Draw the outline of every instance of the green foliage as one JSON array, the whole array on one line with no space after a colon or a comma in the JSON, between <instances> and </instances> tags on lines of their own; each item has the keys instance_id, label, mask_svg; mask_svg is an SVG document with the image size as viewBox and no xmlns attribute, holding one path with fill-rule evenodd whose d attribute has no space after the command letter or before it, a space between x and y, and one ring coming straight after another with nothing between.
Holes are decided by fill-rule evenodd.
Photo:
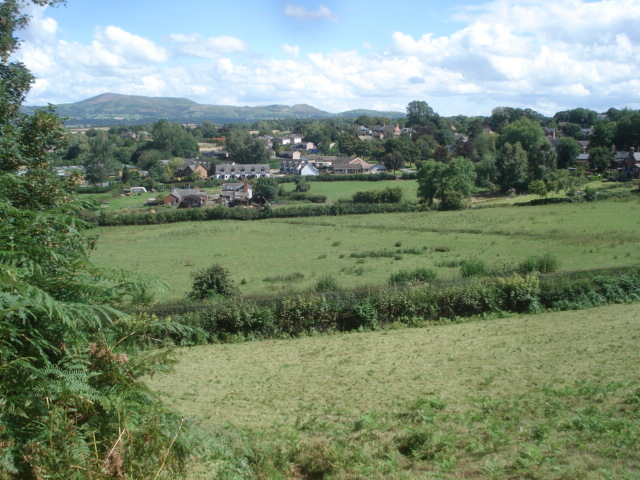
<instances>
[{"instance_id":1,"label":"green foliage","mask_svg":"<svg viewBox=\"0 0 640 480\"><path fill-rule=\"evenodd\" d=\"M537 273L552 273L558 270L559 266L559 262L556 256L550 253L547 253L540 256L533 256L529 257L519 264L517 268L518 272L524 274Z\"/></svg>"},{"instance_id":2,"label":"green foliage","mask_svg":"<svg viewBox=\"0 0 640 480\"><path fill-rule=\"evenodd\" d=\"M498 175L497 182L502 191L507 191L513 188L520 190L525 188L528 176L529 163L527 153L519 142L512 144L507 142L503 144L498 153L497 162Z\"/></svg>"},{"instance_id":3,"label":"green foliage","mask_svg":"<svg viewBox=\"0 0 640 480\"><path fill-rule=\"evenodd\" d=\"M435 271L431 269L423 267L419 267L411 271L401 270L391 275L388 282L392 285L407 285L415 283L424 283L429 282L435 279L437 275Z\"/></svg>"},{"instance_id":4,"label":"green foliage","mask_svg":"<svg viewBox=\"0 0 640 480\"><path fill-rule=\"evenodd\" d=\"M462 263L460 268L460 272L463 278L473 277L478 276L484 276L488 274L488 268L486 264L483 260L476 258L472 258L474 259L467 260Z\"/></svg>"},{"instance_id":5,"label":"green foliage","mask_svg":"<svg viewBox=\"0 0 640 480\"><path fill-rule=\"evenodd\" d=\"M306 177L302 176L298 176L295 180L296 187L295 188L295 192L300 192L302 193L310 191L311 185L306 181Z\"/></svg>"},{"instance_id":6,"label":"green foliage","mask_svg":"<svg viewBox=\"0 0 640 480\"><path fill-rule=\"evenodd\" d=\"M191 291L188 297L195 300L202 300L218 296L231 296L237 294L238 290L231 279L228 269L219 264L214 264L209 267L197 271L192 274L193 282Z\"/></svg>"},{"instance_id":7,"label":"green foliage","mask_svg":"<svg viewBox=\"0 0 640 480\"><path fill-rule=\"evenodd\" d=\"M569 137L559 139L556 145L556 147L558 158L558 168L565 169L574 166L578 155L581 151L581 147L576 139Z\"/></svg>"},{"instance_id":8,"label":"green foliage","mask_svg":"<svg viewBox=\"0 0 640 480\"><path fill-rule=\"evenodd\" d=\"M540 180L535 180L529 184L528 188L531 193L537 195L541 197L546 198L548 194L547 186L544 181Z\"/></svg>"},{"instance_id":9,"label":"green foliage","mask_svg":"<svg viewBox=\"0 0 640 480\"><path fill-rule=\"evenodd\" d=\"M315 283L315 291L320 292L326 292L333 291L338 289L338 284L336 280L333 276L329 275L324 275Z\"/></svg>"},{"instance_id":10,"label":"green foliage","mask_svg":"<svg viewBox=\"0 0 640 480\"><path fill-rule=\"evenodd\" d=\"M465 199L462 193L458 191L452 190L448 190L443 192L439 206L440 210L447 211L462 210L465 206Z\"/></svg>"},{"instance_id":11,"label":"green foliage","mask_svg":"<svg viewBox=\"0 0 640 480\"><path fill-rule=\"evenodd\" d=\"M432 160L425 163L418 171L418 197L429 205L432 204L435 198L449 197L450 203L446 206L451 206L457 202L458 198L469 197L473 191L476 177L476 173L472 162L465 158L459 157L446 164Z\"/></svg>"},{"instance_id":12,"label":"green foliage","mask_svg":"<svg viewBox=\"0 0 640 480\"><path fill-rule=\"evenodd\" d=\"M355 193L352 198L354 203L364 203L373 204L377 203L392 204L397 204L402 202L403 192L401 187L387 187L383 190L372 190Z\"/></svg>"},{"instance_id":13,"label":"green foliage","mask_svg":"<svg viewBox=\"0 0 640 480\"><path fill-rule=\"evenodd\" d=\"M253 193L253 197L257 199L263 199L264 201L271 202L276 200L278 196L278 182L275 178L269 177L262 177L257 180L255 188Z\"/></svg>"},{"instance_id":14,"label":"green foliage","mask_svg":"<svg viewBox=\"0 0 640 480\"><path fill-rule=\"evenodd\" d=\"M12 30L26 26L27 18L20 15L20 8L30 3L55 5L56 1L1 2L0 41L0 161L0 403L0 479L137 478L175 478L183 469L189 449L181 433L184 424L175 412L167 408L141 378L167 368L172 362L171 352L146 334L151 330L162 339L172 334L185 336L187 329L151 318L129 317L118 308L128 303L149 301L150 282L122 271L98 269L88 260L96 238L87 234L88 225L75 217L74 178L60 182L51 172L48 153L61 147L61 120L48 109L26 118L18 111L33 79L22 64L7 63L8 55L17 44ZM151 341L157 350L153 355L142 348ZM28 168L26 175L17 175L18 166Z\"/></svg>"}]
</instances>

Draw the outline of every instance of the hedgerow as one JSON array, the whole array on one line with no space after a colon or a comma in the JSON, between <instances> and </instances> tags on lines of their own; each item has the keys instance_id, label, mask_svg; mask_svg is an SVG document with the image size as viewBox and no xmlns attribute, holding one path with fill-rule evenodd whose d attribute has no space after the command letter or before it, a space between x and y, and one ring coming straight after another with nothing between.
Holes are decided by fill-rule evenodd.
<instances>
[{"instance_id":1,"label":"hedgerow","mask_svg":"<svg viewBox=\"0 0 640 480\"><path fill-rule=\"evenodd\" d=\"M422 211L425 207L421 205L408 203L394 204L359 204L344 202L340 202L333 205L302 205L294 207L268 208L231 208L222 206L209 208L200 208L161 210L156 213L133 213L113 214L102 211L91 221L100 226L149 225L193 221L235 220L259 220L271 218L282 218L351 215L378 213L407 212Z\"/></svg>"},{"instance_id":2,"label":"hedgerow","mask_svg":"<svg viewBox=\"0 0 640 480\"><path fill-rule=\"evenodd\" d=\"M149 312L166 314L193 329L186 338L176 340L182 343L196 343L204 339L213 342L252 338L268 338L297 336L317 332L344 331L360 329L373 329L396 323L416 324L428 322L498 314L539 312L543 309L558 310L585 308L600 305L640 300L640 266L623 268L552 274L525 274L513 273L503 276L471 277L454 282L439 281L426 273L417 281L410 282L411 286L399 282L383 287L352 290L317 290L290 296L260 298L238 297L203 303L193 303L180 307L178 303L173 314L169 305L152 306Z\"/></svg>"}]
</instances>

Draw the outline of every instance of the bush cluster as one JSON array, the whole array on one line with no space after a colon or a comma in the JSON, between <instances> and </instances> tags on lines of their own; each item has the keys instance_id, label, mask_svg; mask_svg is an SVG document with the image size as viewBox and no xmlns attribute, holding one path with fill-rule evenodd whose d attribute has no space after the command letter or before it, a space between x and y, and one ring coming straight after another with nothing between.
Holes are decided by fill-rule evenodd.
<instances>
[{"instance_id":1,"label":"bush cluster","mask_svg":"<svg viewBox=\"0 0 640 480\"><path fill-rule=\"evenodd\" d=\"M508 312L535 312L543 308L559 310L583 308L610 303L640 300L640 266L625 268L561 274L512 274L504 276L471 277L458 282L433 282L433 272L428 269L396 273L397 280L386 287L355 290L335 289L331 278L321 279L323 283L316 291L290 296L263 298L221 298L214 302L194 303L176 308L171 318L191 327L191 331L183 337L174 340L184 343L231 341L250 338L266 338L295 336L319 332L370 329L399 322L410 324ZM169 314L170 307L154 306L151 312ZM405 286L405 280L414 286Z\"/></svg>"},{"instance_id":2,"label":"bush cluster","mask_svg":"<svg viewBox=\"0 0 640 480\"><path fill-rule=\"evenodd\" d=\"M389 284L394 285L408 285L418 283L425 283L434 280L437 275L434 270L424 267L420 267L411 271L405 270L401 270L391 275L389 279Z\"/></svg>"},{"instance_id":3,"label":"bush cluster","mask_svg":"<svg viewBox=\"0 0 640 480\"><path fill-rule=\"evenodd\" d=\"M374 204L378 203L393 204L397 204L401 202L403 198L403 190L399 187L388 187L383 190L373 190L357 192L352 196L352 201L355 203Z\"/></svg>"},{"instance_id":4,"label":"bush cluster","mask_svg":"<svg viewBox=\"0 0 640 480\"><path fill-rule=\"evenodd\" d=\"M193 221L232 220L258 220L270 218L285 218L367 214L376 213L407 212L423 211L424 207L416 204L401 203L397 204L360 204L341 202L333 205L302 205L294 207L268 208L260 209L236 208L222 207L160 210L156 213L129 213L113 214L102 211L91 220L100 226L147 225Z\"/></svg>"}]
</instances>

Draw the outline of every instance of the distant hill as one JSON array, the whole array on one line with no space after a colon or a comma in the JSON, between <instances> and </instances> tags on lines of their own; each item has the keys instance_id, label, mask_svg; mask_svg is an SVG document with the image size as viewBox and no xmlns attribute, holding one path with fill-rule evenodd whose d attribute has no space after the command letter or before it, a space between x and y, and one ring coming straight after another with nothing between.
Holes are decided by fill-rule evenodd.
<instances>
[{"instance_id":1,"label":"distant hill","mask_svg":"<svg viewBox=\"0 0 640 480\"><path fill-rule=\"evenodd\" d=\"M228 123L246 123L268 119L318 119L335 117L357 117L361 115L380 116L395 118L405 116L400 112L379 112L371 110L354 110L347 112L332 114L306 104L290 105L270 105L251 107L204 105L185 98L153 97L106 93L74 103L55 105L58 114L67 119L64 125L71 126L101 126L117 124L134 124L152 122L162 118L179 123L199 123L205 120L209 120L219 124ZM32 113L37 107L24 107L23 112Z\"/></svg>"}]
</instances>

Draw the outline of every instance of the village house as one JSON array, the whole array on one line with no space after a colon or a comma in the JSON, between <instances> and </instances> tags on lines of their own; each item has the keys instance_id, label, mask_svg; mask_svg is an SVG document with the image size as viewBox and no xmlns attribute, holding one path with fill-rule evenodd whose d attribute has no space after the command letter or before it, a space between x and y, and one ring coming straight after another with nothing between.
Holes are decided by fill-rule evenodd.
<instances>
[{"instance_id":1,"label":"village house","mask_svg":"<svg viewBox=\"0 0 640 480\"><path fill-rule=\"evenodd\" d=\"M270 168L268 164L246 164L224 163L215 166L215 177L221 180L258 178L265 177L270 177Z\"/></svg>"},{"instance_id":2,"label":"village house","mask_svg":"<svg viewBox=\"0 0 640 480\"><path fill-rule=\"evenodd\" d=\"M224 183L222 187L222 191L219 197L218 196L220 204L238 203L236 202L248 203L251 201L253 194L252 188L245 179L243 182L233 183Z\"/></svg>"},{"instance_id":3,"label":"village house","mask_svg":"<svg viewBox=\"0 0 640 480\"><path fill-rule=\"evenodd\" d=\"M374 165L366 162L360 158L356 157L354 158L336 158L332 163L334 173L338 175L353 175L375 173L370 170ZM378 168L376 173L379 173L380 169Z\"/></svg>"},{"instance_id":4,"label":"village house","mask_svg":"<svg viewBox=\"0 0 640 480\"><path fill-rule=\"evenodd\" d=\"M173 189L163 200L164 205L169 205L176 206L179 208L194 208L203 206L208 199L206 193L197 189Z\"/></svg>"},{"instance_id":5,"label":"village house","mask_svg":"<svg viewBox=\"0 0 640 480\"><path fill-rule=\"evenodd\" d=\"M189 163L185 163L174 172L174 178L204 178L208 177L208 169L201 164Z\"/></svg>"},{"instance_id":6,"label":"village house","mask_svg":"<svg viewBox=\"0 0 640 480\"><path fill-rule=\"evenodd\" d=\"M281 165L280 173L285 174L289 174L307 176L315 176L320 174L319 170L305 158L300 160L282 160Z\"/></svg>"},{"instance_id":7,"label":"village house","mask_svg":"<svg viewBox=\"0 0 640 480\"><path fill-rule=\"evenodd\" d=\"M299 151L295 150L290 150L288 151L284 151L279 154L278 155L279 158L291 160L300 160L301 158L301 154Z\"/></svg>"}]
</instances>

